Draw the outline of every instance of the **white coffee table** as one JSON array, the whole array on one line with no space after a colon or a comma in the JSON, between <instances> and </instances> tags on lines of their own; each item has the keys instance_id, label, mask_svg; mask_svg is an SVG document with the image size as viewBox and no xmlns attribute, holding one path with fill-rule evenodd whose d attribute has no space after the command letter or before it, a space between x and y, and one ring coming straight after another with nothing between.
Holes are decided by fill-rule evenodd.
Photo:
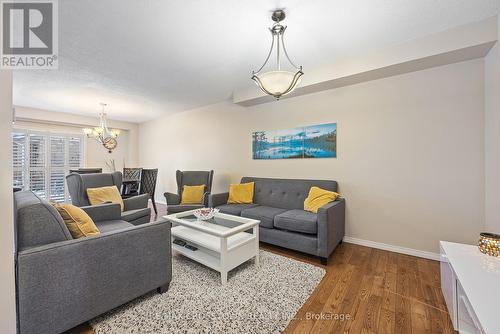
<instances>
[{"instance_id":1,"label":"white coffee table","mask_svg":"<svg viewBox=\"0 0 500 334\"><path fill-rule=\"evenodd\" d=\"M227 274L230 270L255 257L255 262L258 267L259 263L259 225L261 221L242 217L220 213L215 214L215 217L207 221L199 221L193 214L194 210L168 215L163 217L176 225L171 228L172 241L175 239L180 239L198 248L194 251L182 246L172 243L172 250L219 272L220 272L222 284L227 283Z\"/></svg>"}]
</instances>

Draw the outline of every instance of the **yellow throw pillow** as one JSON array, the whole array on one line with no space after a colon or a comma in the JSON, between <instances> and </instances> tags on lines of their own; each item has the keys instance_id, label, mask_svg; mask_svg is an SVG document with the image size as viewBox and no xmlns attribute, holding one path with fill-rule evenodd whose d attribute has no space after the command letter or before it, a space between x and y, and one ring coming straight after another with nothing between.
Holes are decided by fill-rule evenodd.
<instances>
[{"instance_id":1,"label":"yellow throw pillow","mask_svg":"<svg viewBox=\"0 0 500 334\"><path fill-rule=\"evenodd\" d=\"M179 204L202 204L206 185L202 185L192 186L184 185L182 193L181 203Z\"/></svg>"},{"instance_id":2,"label":"yellow throw pillow","mask_svg":"<svg viewBox=\"0 0 500 334\"><path fill-rule=\"evenodd\" d=\"M313 186L310 190L308 197L304 200L304 210L312 212L317 214L318 209L328 203L336 200L339 194L335 192L325 190L321 188Z\"/></svg>"},{"instance_id":3,"label":"yellow throw pillow","mask_svg":"<svg viewBox=\"0 0 500 334\"><path fill-rule=\"evenodd\" d=\"M253 202L254 186L254 182L248 182L250 183L236 184L231 184L230 186L229 193L228 204L252 204Z\"/></svg>"},{"instance_id":4,"label":"yellow throw pillow","mask_svg":"<svg viewBox=\"0 0 500 334\"><path fill-rule=\"evenodd\" d=\"M58 211L62 217L72 236L72 237L76 239L90 236L99 235L100 231L95 224L88 214L80 208L70 204L57 204L53 206L58 210Z\"/></svg>"},{"instance_id":5,"label":"yellow throw pillow","mask_svg":"<svg viewBox=\"0 0 500 334\"><path fill-rule=\"evenodd\" d=\"M87 188L87 194L91 205L96 205L101 204L109 202L120 204L122 212L124 209L124 204L120 194L116 186L105 186L107 187L93 188Z\"/></svg>"}]
</instances>

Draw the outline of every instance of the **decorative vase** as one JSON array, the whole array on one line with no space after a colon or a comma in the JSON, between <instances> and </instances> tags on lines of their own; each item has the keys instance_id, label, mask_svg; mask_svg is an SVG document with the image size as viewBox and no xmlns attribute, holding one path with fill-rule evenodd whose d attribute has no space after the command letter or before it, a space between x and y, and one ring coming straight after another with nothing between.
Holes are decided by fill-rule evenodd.
<instances>
[{"instance_id":1,"label":"decorative vase","mask_svg":"<svg viewBox=\"0 0 500 334\"><path fill-rule=\"evenodd\" d=\"M219 209L209 208L203 208L197 210L193 213L195 217L199 220L203 221L208 220L213 218L215 214L219 212Z\"/></svg>"},{"instance_id":2,"label":"decorative vase","mask_svg":"<svg viewBox=\"0 0 500 334\"><path fill-rule=\"evenodd\" d=\"M479 249L482 253L497 257L500 256L500 235L495 234L491 233L480 233L480 238L478 242L478 245Z\"/></svg>"}]
</instances>

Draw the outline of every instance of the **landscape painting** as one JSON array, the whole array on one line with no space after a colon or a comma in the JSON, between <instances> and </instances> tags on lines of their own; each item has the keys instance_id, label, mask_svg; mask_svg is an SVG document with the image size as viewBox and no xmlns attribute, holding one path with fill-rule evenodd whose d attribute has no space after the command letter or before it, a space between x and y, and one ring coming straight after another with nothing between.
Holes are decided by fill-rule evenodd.
<instances>
[{"instance_id":1,"label":"landscape painting","mask_svg":"<svg viewBox=\"0 0 500 334\"><path fill-rule=\"evenodd\" d=\"M272 159L315 158L336 158L337 146L337 123L329 123L327 124L315 125L302 127L286 130L258 131L252 133L252 143L253 159Z\"/></svg>"}]
</instances>

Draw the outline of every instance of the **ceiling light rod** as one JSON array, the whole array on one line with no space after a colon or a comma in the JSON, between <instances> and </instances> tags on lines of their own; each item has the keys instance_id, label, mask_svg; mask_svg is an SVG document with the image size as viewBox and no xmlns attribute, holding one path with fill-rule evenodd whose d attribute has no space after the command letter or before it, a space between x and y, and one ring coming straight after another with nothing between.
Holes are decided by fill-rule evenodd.
<instances>
[{"instance_id":1,"label":"ceiling light rod","mask_svg":"<svg viewBox=\"0 0 500 334\"><path fill-rule=\"evenodd\" d=\"M109 129L108 129L106 117L107 115L105 112L105 108L107 105L108 104L104 103L101 102L100 104L102 108L102 110L99 115L100 119L100 128L102 128L103 129L105 133L110 133Z\"/></svg>"},{"instance_id":2,"label":"ceiling light rod","mask_svg":"<svg viewBox=\"0 0 500 334\"><path fill-rule=\"evenodd\" d=\"M256 71L252 71L252 78L265 94L271 95L278 99L282 96L291 93L296 87L300 80L300 78L303 74L302 70L302 66L295 65L287 53L284 41L284 33L286 29L280 22L284 20L286 16L284 11L282 9L278 9L273 12L271 17L274 22L273 26L269 29L272 35L272 41L270 49L266 58L262 66ZM261 74L261 72L268 63L273 51L275 43L276 45L276 60L277 70L265 72ZM284 71L282 69L281 54L281 49L283 52L290 65L297 70L296 72Z\"/></svg>"}]
</instances>

